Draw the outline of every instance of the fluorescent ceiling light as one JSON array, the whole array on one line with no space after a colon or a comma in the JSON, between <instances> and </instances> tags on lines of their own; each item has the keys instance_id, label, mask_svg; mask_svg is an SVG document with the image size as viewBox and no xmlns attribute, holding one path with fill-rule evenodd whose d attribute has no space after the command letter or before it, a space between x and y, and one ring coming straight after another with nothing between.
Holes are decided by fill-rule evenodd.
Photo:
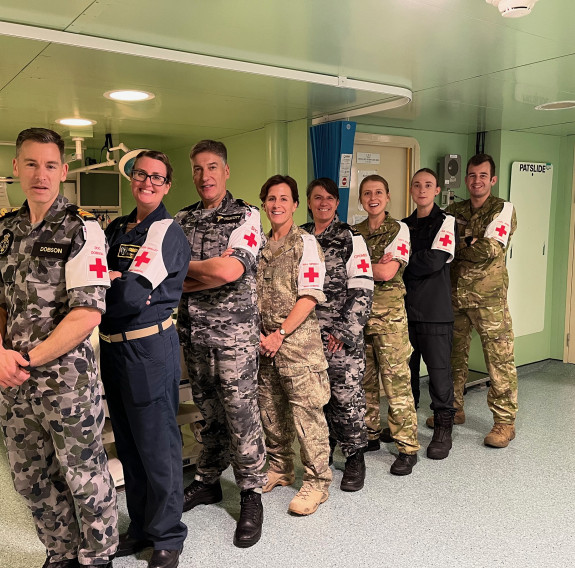
<instances>
[{"instance_id":1,"label":"fluorescent ceiling light","mask_svg":"<svg viewBox=\"0 0 575 568\"><path fill-rule=\"evenodd\" d=\"M55 122L62 125L71 126L88 126L96 124L96 121L88 119L78 118L63 118L61 119L57 119Z\"/></svg>"},{"instance_id":2,"label":"fluorescent ceiling light","mask_svg":"<svg viewBox=\"0 0 575 568\"><path fill-rule=\"evenodd\" d=\"M537 110L562 110L575 108L575 101L565 100L567 101L558 101L546 103L539 105L534 108Z\"/></svg>"},{"instance_id":3,"label":"fluorescent ceiling light","mask_svg":"<svg viewBox=\"0 0 575 568\"><path fill-rule=\"evenodd\" d=\"M502 16L512 18L522 17L527 15L531 12L534 5L538 0L486 0L487 3L496 6L499 10Z\"/></svg>"},{"instance_id":4,"label":"fluorescent ceiling light","mask_svg":"<svg viewBox=\"0 0 575 568\"><path fill-rule=\"evenodd\" d=\"M109 91L104 94L105 97L113 100L124 101L141 101L153 99L155 96L153 93L135 90L115 90L113 91Z\"/></svg>"}]
</instances>

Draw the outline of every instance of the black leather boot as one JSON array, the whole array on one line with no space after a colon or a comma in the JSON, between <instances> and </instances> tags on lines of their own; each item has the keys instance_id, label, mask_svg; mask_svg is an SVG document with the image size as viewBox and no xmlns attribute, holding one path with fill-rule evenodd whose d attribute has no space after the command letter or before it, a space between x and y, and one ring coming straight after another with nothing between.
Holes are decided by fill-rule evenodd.
<instances>
[{"instance_id":1,"label":"black leather boot","mask_svg":"<svg viewBox=\"0 0 575 568\"><path fill-rule=\"evenodd\" d=\"M241 509L239 518L234 536L234 545L238 547L245 548L252 546L258 542L262 534L263 514L263 507L260 493L250 489L250 490L241 491Z\"/></svg>"},{"instance_id":2,"label":"black leather boot","mask_svg":"<svg viewBox=\"0 0 575 568\"><path fill-rule=\"evenodd\" d=\"M346 459L345 467L340 487L341 491L353 492L361 490L364 486L366 471L363 448L354 453Z\"/></svg>"},{"instance_id":3,"label":"black leather boot","mask_svg":"<svg viewBox=\"0 0 575 568\"><path fill-rule=\"evenodd\" d=\"M223 499L221 485L219 480L212 484L207 484L201 481L195 480L184 489L184 496L183 511L186 512L198 505L203 504L211 504L220 502Z\"/></svg>"},{"instance_id":4,"label":"black leather boot","mask_svg":"<svg viewBox=\"0 0 575 568\"><path fill-rule=\"evenodd\" d=\"M427 449L427 457L431 459L438 460L444 459L449 456L449 452L452 447L452 433L454 417L451 411L442 410L434 413L434 433L431 441Z\"/></svg>"},{"instance_id":5,"label":"black leather boot","mask_svg":"<svg viewBox=\"0 0 575 568\"><path fill-rule=\"evenodd\" d=\"M411 474L413 467L417 462L417 454L408 455L400 452L397 458L392 465L390 469L391 474L400 476L407 475Z\"/></svg>"}]
</instances>

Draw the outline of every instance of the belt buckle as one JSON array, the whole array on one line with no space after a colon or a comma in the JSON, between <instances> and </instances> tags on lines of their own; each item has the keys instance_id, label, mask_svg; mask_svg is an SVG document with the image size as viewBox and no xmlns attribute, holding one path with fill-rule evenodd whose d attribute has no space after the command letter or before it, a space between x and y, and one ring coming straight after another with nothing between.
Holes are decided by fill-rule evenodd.
<instances>
[{"instance_id":1,"label":"belt buckle","mask_svg":"<svg viewBox=\"0 0 575 568\"><path fill-rule=\"evenodd\" d=\"M105 342L110 343L111 343L111 341L110 336L104 334L100 332L99 334L100 338L104 340Z\"/></svg>"}]
</instances>

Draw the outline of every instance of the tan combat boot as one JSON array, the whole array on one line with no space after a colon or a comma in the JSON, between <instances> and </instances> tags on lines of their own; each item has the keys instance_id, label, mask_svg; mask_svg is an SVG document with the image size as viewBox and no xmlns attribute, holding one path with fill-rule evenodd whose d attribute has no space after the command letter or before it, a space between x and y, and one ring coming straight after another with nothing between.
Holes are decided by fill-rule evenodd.
<instances>
[{"instance_id":1,"label":"tan combat boot","mask_svg":"<svg viewBox=\"0 0 575 568\"><path fill-rule=\"evenodd\" d=\"M295 481L295 473L283 473L269 470L267 473L268 481L262 488L263 493L269 492L277 486L287 486L292 485Z\"/></svg>"},{"instance_id":2,"label":"tan combat boot","mask_svg":"<svg viewBox=\"0 0 575 568\"><path fill-rule=\"evenodd\" d=\"M457 409L454 418L453 424L460 425L465 423L466 419L465 413L463 409ZM429 428L434 429L434 415L427 417L426 424Z\"/></svg>"},{"instance_id":3,"label":"tan combat boot","mask_svg":"<svg viewBox=\"0 0 575 568\"><path fill-rule=\"evenodd\" d=\"M314 513L318 509L319 505L327 500L329 495L327 490L322 491L313 488L309 482L305 482L303 486L290 503L288 511L294 514L301 515L309 515Z\"/></svg>"},{"instance_id":4,"label":"tan combat boot","mask_svg":"<svg viewBox=\"0 0 575 568\"><path fill-rule=\"evenodd\" d=\"M511 441L515 438L515 428L514 424L495 423L491 431L484 439L484 444L491 447L502 448L507 447Z\"/></svg>"}]
</instances>

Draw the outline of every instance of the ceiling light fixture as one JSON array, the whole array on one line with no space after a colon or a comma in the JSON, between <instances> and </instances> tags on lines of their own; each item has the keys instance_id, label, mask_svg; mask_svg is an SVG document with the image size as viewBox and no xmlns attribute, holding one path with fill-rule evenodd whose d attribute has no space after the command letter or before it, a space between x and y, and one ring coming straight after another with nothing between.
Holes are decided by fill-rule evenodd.
<instances>
[{"instance_id":1,"label":"ceiling light fixture","mask_svg":"<svg viewBox=\"0 0 575 568\"><path fill-rule=\"evenodd\" d=\"M525 16L529 14L535 4L539 0L486 0L487 3L497 7L503 17L516 18Z\"/></svg>"},{"instance_id":2,"label":"ceiling light fixture","mask_svg":"<svg viewBox=\"0 0 575 568\"><path fill-rule=\"evenodd\" d=\"M96 121L88 119L78 118L64 118L60 119L57 119L55 122L62 125L71 126L90 126L96 124Z\"/></svg>"},{"instance_id":3,"label":"ceiling light fixture","mask_svg":"<svg viewBox=\"0 0 575 568\"><path fill-rule=\"evenodd\" d=\"M558 101L541 104L536 106L534 110L563 110L575 108L575 101L567 100L563 101Z\"/></svg>"},{"instance_id":4,"label":"ceiling light fixture","mask_svg":"<svg viewBox=\"0 0 575 568\"><path fill-rule=\"evenodd\" d=\"M153 93L143 91L135 90L112 90L114 91L109 91L103 94L105 97L113 100L126 102L126 101L130 102L150 100L156 97Z\"/></svg>"}]
</instances>

